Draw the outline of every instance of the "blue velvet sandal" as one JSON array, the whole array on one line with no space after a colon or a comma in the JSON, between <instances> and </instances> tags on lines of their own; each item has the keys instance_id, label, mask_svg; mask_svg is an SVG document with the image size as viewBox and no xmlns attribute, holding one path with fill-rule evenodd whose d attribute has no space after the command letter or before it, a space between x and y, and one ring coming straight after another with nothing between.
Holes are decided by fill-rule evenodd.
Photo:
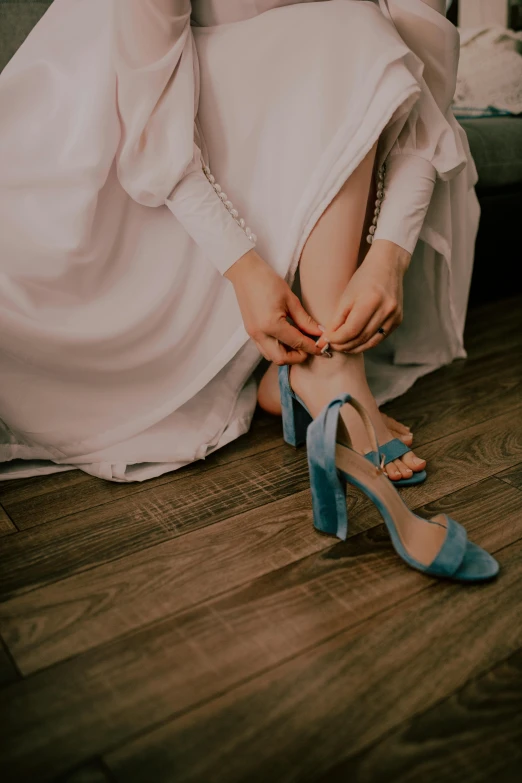
<instances>
[{"instance_id":1,"label":"blue velvet sandal","mask_svg":"<svg viewBox=\"0 0 522 783\"><path fill-rule=\"evenodd\" d=\"M289 380L289 365L285 365L278 368L279 385L282 410L283 435L285 442L297 448L306 443L306 431L313 418L304 402L291 388ZM379 461L384 454L384 465L400 457L412 449L398 439L394 438L379 447ZM426 470L413 472L412 477L395 480L391 483L397 486L411 486L419 484L425 481L427 477ZM364 455L368 460L374 461L376 455L373 451Z\"/></svg>"},{"instance_id":2,"label":"blue velvet sandal","mask_svg":"<svg viewBox=\"0 0 522 783\"><path fill-rule=\"evenodd\" d=\"M348 518L346 499L346 487L348 483L363 491L378 509L390 534L393 546L398 555L411 567L428 575L464 582L488 581L499 573L499 564L490 554L467 539L466 530L449 516L441 513L428 521L410 511L383 472L384 454L380 456L374 428L364 407L348 394L342 394L330 401L307 429L307 450L312 496L314 527L324 533L334 535L343 540L347 538ZM362 418L373 446L372 456L360 454L353 449L348 431L339 412L345 403L350 403ZM425 538L430 524L446 530L437 537Z\"/></svg>"}]
</instances>

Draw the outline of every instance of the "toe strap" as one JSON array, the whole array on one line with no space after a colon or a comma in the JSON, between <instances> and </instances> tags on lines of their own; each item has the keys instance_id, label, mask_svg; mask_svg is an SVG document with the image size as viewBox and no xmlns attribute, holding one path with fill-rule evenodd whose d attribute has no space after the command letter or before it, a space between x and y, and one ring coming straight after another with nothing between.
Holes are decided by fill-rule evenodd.
<instances>
[{"instance_id":1,"label":"toe strap","mask_svg":"<svg viewBox=\"0 0 522 783\"><path fill-rule=\"evenodd\" d=\"M384 463L385 465L394 460L399 458L412 449L399 439L395 438L380 446L379 447L379 455L372 451L365 454L365 457L375 464L376 460L376 456L379 463L381 458L384 455Z\"/></svg>"},{"instance_id":2,"label":"toe strap","mask_svg":"<svg viewBox=\"0 0 522 783\"><path fill-rule=\"evenodd\" d=\"M432 573L438 576L452 576L459 568L465 556L467 545L467 534L465 528L450 517L445 514L445 518L447 525L447 533L443 545L432 563L426 568L426 573Z\"/></svg>"}]
</instances>

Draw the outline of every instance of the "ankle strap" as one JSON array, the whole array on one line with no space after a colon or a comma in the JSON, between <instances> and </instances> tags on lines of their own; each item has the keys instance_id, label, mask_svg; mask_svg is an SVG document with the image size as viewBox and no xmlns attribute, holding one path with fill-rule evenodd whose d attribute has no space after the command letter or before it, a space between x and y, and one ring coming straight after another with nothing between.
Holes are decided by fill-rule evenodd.
<instances>
[{"instance_id":1,"label":"ankle strap","mask_svg":"<svg viewBox=\"0 0 522 783\"><path fill-rule=\"evenodd\" d=\"M308 428L307 435L307 449L309 456L320 464L328 473L332 473L332 479L336 474L335 456L336 444L341 434L348 445L351 445L349 433L340 415L340 411L344 404L350 404L357 412L362 420L370 440L372 448L372 455L367 457L376 467L380 467L380 455L378 443L375 431L369 415L363 406L349 394L345 393L333 398L322 410L318 417L312 421Z\"/></svg>"}]
</instances>

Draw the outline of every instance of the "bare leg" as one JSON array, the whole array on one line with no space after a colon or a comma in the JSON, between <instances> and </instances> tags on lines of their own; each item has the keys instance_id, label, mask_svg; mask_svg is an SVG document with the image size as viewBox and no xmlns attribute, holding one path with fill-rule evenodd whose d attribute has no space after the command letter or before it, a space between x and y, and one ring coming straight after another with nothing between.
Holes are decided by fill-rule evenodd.
<instances>
[{"instance_id":1,"label":"bare leg","mask_svg":"<svg viewBox=\"0 0 522 783\"><path fill-rule=\"evenodd\" d=\"M367 211L376 147L374 147L346 182L315 225L305 245L300 261L301 298L306 309L320 323L328 326L340 296L356 269L361 257L361 242ZM312 357L304 364L291 367L291 383L295 390L304 400L314 416L336 394L349 391L366 407L372 419L380 444L395 436L388 428L379 412L366 380L363 354L353 355L334 352L332 358ZM400 459L389 464L386 469L391 479L406 478L425 467L425 462L409 452ZM364 452L369 449L364 431L353 411L343 411L355 447Z\"/></svg>"}]
</instances>

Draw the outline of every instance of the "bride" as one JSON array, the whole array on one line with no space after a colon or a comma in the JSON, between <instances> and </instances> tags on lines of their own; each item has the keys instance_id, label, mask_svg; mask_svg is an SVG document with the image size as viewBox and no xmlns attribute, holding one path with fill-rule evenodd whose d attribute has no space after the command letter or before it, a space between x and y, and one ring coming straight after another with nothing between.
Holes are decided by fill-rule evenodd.
<instances>
[{"instance_id":1,"label":"bride","mask_svg":"<svg viewBox=\"0 0 522 783\"><path fill-rule=\"evenodd\" d=\"M55 0L0 76L0 479L78 468L111 481L142 481L202 458L248 431L256 403L275 414L280 412L276 366L289 364L292 386L315 415L334 394L350 391L370 413L380 444L396 443L385 469L390 480L414 483L424 477L425 462L411 451L407 428L380 415L378 405L403 393L418 377L465 354L462 338L478 219L474 169L465 135L450 111L458 60L458 32L445 18L442 0L155 0ZM257 389L252 373L263 357L272 363ZM355 446L364 435L349 421Z\"/></svg>"}]
</instances>

